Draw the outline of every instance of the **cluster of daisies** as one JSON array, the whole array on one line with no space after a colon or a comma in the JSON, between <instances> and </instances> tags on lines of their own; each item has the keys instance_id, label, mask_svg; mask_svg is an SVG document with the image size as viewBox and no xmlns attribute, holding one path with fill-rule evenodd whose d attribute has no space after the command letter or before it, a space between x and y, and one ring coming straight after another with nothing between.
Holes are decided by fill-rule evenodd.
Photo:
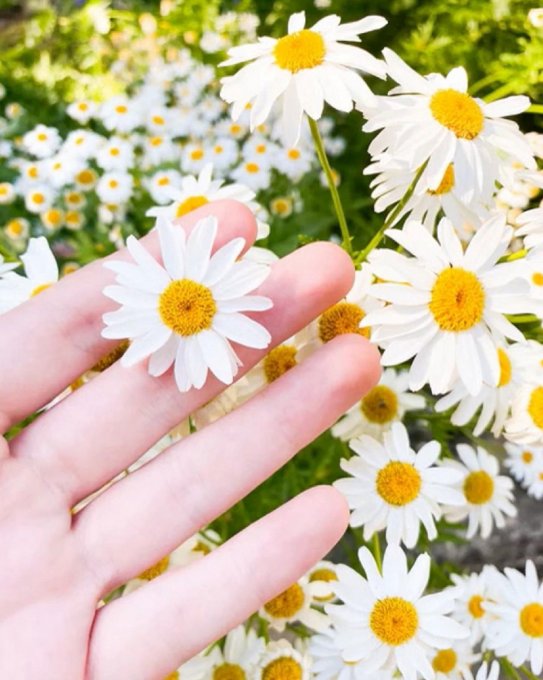
<instances>
[{"instance_id":1,"label":"cluster of daisies","mask_svg":"<svg viewBox=\"0 0 543 680\"><path fill-rule=\"evenodd\" d=\"M126 368L145 361L152 377L170 373L181 392L200 388L213 379L227 388L175 429L166 440L187 435L230 412L296 366L319 347L344 333L359 333L379 348L384 371L378 383L331 428L345 454L340 465L346 476L334 482L351 507L350 538L359 546L357 569L323 561L245 623L169 677L278 680L455 679L497 680L500 672L531 677L543 671L543 588L530 559L523 572L486 566L480 574L453 575L450 585L432 590L429 555L415 553L446 535L485 539L515 516L514 479L536 499L543 497L543 204L538 204L543 183L543 135L522 132L509 117L525 112L531 103L523 95L487 102L469 95L466 71L458 66L445 75L417 73L388 48L378 58L359 46L360 36L387 24L381 16L344 24L333 14L307 28L303 11L290 16L287 35L230 48L222 68L242 67L222 77L221 98L232 106L232 120L225 118L225 105L213 92L214 69L194 63L184 51L168 62L156 62L136 93L100 103L73 102L67 112L82 126L63 139L57 130L39 125L2 152L21 173L15 183L0 185L0 202L22 201L41 220L43 232L67 227L67 214L91 203L112 235L139 191L148 191L155 226L143 242L129 235L126 255L105 260L115 279L103 292L113 304L104 317L103 336L119 346L62 395L62 399L119 359ZM383 213L383 226L363 249L353 252L355 283L347 296L282 344L275 346L265 321L274 301L266 295L266 282L277 256L266 248L249 248L242 237L225 242L213 212L185 232L174 220L219 198L236 198L256 214L260 237L267 235L266 214L258 202L277 171L296 184L319 160L327 172L326 153L340 152L342 143L327 136L324 104L342 112L357 111L364 134L371 134L369 174L376 213ZM60 277L56 259L34 223L22 260L23 274L12 261L0 262L0 312L5 312L45 291ZM173 567L205 556L220 540L211 529L198 535L125 586L123 596ZM367 75L393 83L387 95L376 95L366 82ZM207 51L222 49L216 36L208 36ZM254 368L245 366L256 349L263 357ZM284 216L292 209L288 204L269 208ZM53 227L47 215L56 210L61 217ZM66 201L79 195L80 207ZM156 446L144 460L162 452Z\"/></svg>"}]
</instances>

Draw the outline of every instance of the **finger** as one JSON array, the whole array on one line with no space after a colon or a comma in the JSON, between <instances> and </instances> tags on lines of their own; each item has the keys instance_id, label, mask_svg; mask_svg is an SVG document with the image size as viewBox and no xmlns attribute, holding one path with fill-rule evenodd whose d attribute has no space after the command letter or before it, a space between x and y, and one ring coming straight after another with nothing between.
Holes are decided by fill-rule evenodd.
<instances>
[{"instance_id":1,"label":"finger","mask_svg":"<svg viewBox=\"0 0 543 680\"><path fill-rule=\"evenodd\" d=\"M100 337L103 313L115 308L116 304L103 295L103 287L114 281L115 274L102 266L107 259L130 260L129 253L124 249L106 258L95 262L71 274L27 302L0 317L0 427L3 431L44 405L114 348L117 343ZM197 209L179 221L188 230L202 217L212 214L218 218L220 226L215 249L238 235L244 237L250 245L256 236L256 223L253 215L245 206L234 201L219 201ZM141 240L154 255L159 254L158 237L155 231ZM24 361L13 361L14 356L24 357Z\"/></svg>"},{"instance_id":2,"label":"finger","mask_svg":"<svg viewBox=\"0 0 543 680\"><path fill-rule=\"evenodd\" d=\"M171 372L159 378L149 376L144 362L130 369L115 365L66 399L24 431L12 444L13 455L27 455L30 450L34 462L40 465L49 479L54 480L72 504L103 485L128 466L189 414L206 403L225 387L222 383L210 378L202 390L180 394ZM307 324L320 313L346 294L352 284L353 268L350 260L340 248L331 244L317 243L301 249L274 264L270 275L257 293L271 297L275 306L268 311L258 314L258 320L270 330L273 344L279 343ZM265 352L240 347L238 353L244 365L240 375L263 357ZM72 446L77 438L78 447Z\"/></svg>"},{"instance_id":3,"label":"finger","mask_svg":"<svg viewBox=\"0 0 543 680\"><path fill-rule=\"evenodd\" d=\"M126 597L115 601L98 612L93 631L89 654L89 680L108 680L161 679L210 643L221 637L294 582L333 547L345 529L348 521L348 510L342 497L332 487L317 487L304 493L254 524L202 559L182 569L172 570Z\"/></svg>"},{"instance_id":4,"label":"finger","mask_svg":"<svg viewBox=\"0 0 543 680\"><path fill-rule=\"evenodd\" d=\"M157 561L248 493L322 432L376 383L379 377L378 352L366 339L356 335L345 335L335 339L270 385L266 390L233 412L170 448L156 459L109 489L76 516L74 526L84 545L85 552L93 557L94 570L106 580L105 591L123 583Z\"/></svg>"}]
</instances>

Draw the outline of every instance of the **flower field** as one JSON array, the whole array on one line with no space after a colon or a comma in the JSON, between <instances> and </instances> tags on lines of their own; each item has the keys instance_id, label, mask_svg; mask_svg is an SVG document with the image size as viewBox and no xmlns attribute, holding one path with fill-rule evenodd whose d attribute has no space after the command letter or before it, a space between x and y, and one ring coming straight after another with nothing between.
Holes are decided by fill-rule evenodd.
<instances>
[{"instance_id":1,"label":"flower field","mask_svg":"<svg viewBox=\"0 0 543 680\"><path fill-rule=\"evenodd\" d=\"M417 680L486 680L543 678L543 558L525 542L507 543L506 537L522 530L518 507L543 514L543 10L525 1L441 3L414 1L352 3L345 0L209 2L112 3L99 1L5 7L0 14L0 313L7 324L17 309L102 257L112 280L102 291L111 305L102 318L101 338L111 341L110 352L7 434L8 441L60 408L112 370L142 368L155 379L170 375L179 394L196 393L218 380L222 391L198 407L142 455L72 507L75 518L118 483L165 457L168 449L242 408L343 334L361 335L379 351L382 372L378 383L307 447L236 504L128 582L105 595L98 608L135 595L175 570L201 561L250 524L309 487L331 483L350 507L349 528L333 552L221 639L171 670L166 680ZM264 287L283 258L323 240L335 243L352 262L355 278L348 294L310 321L288 319L296 333L279 344L265 321L277 306ZM254 240L225 232L214 201L237 200L255 223ZM510 550L506 563L483 546L504 540ZM474 572L463 559L472 544L484 555ZM276 421L277 442L292 415L286 409ZM256 366L246 360L255 350L264 353ZM194 218L190 234L178 224Z\"/></svg>"}]
</instances>

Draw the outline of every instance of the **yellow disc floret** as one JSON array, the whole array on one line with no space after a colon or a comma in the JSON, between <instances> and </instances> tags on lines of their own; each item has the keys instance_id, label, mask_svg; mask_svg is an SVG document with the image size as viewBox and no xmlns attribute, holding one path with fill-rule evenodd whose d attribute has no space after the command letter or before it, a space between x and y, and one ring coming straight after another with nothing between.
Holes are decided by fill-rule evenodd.
<instances>
[{"instance_id":1,"label":"yellow disc floret","mask_svg":"<svg viewBox=\"0 0 543 680\"><path fill-rule=\"evenodd\" d=\"M224 663L215 668L213 672L213 680L245 680L246 675L243 669L238 664Z\"/></svg>"},{"instance_id":2,"label":"yellow disc floret","mask_svg":"<svg viewBox=\"0 0 543 680\"><path fill-rule=\"evenodd\" d=\"M413 638L418 628L418 614L416 609L413 604L399 597L387 597L376 602L370 615L370 627L376 637L386 644L392 646L396 646L404 644Z\"/></svg>"},{"instance_id":3,"label":"yellow disc floret","mask_svg":"<svg viewBox=\"0 0 543 680\"><path fill-rule=\"evenodd\" d=\"M498 383L498 387L503 387L509 384L511 380L512 374L512 366L511 361L504 349L500 348L498 350L498 358L500 369L500 375Z\"/></svg>"},{"instance_id":4,"label":"yellow disc floret","mask_svg":"<svg viewBox=\"0 0 543 680\"><path fill-rule=\"evenodd\" d=\"M191 336L210 328L217 309L211 290L205 286L189 279L180 279L170 283L161 294L159 298L159 313L164 324L181 336Z\"/></svg>"},{"instance_id":5,"label":"yellow disc floret","mask_svg":"<svg viewBox=\"0 0 543 680\"><path fill-rule=\"evenodd\" d=\"M432 662L432 666L435 672L438 672L446 674L451 672L456 667L457 661L457 654L452 648L439 650Z\"/></svg>"},{"instance_id":6,"label":"yellow disc floret","mask_svg":"<svg viewBox=\"0 0 543 680\"><path fill-rule=\"evenodd\" d=\"M543 637L543 606L539 603L531 603L525 606L524 606L520 613L520 625L523 632L530 637L538 638Z\"/></svg>"},{"instance_id":7,"label":"yellow disc floret","mask_svg":"<svg viewBox=\"0 0 543 680\"><path fill-rule=\"evenodd\" d=\"M454 186L455 182L455 177L453 164L451 162L446 169L442 179L438 187L434 190L428 190L428 193L432 195L440 195L444 194L449 193Z\"/></svg>"},{"instance_id":8,"label":"yellow disc floret","mask_svg":"<svg viewBox=\"0 0 543 680\"><path fill-rule=\"evenodd\" d=\"M528 405L528 412L534 423L538 428L543 429L543 386L538 386L531 393Z\"/></svg>"},{"instance_id":9,"label":"yellow disc floret","mask_svg":"<svg viewBox=\"0 0 543 680\"><path fill-rule=\"evenodd\" d=\"M196 195L189 197L179 204L176 211L176 218L181 217L206 204L210 202L205 196L201 195Z\"/></svg>"},{"instance_id":10,"label":"yellow disc floret","mask_svg":"<svg viewBox=\"0 0 543 680\"><path fill-rule=\"evenodd\" d=\"M301 680L302 676L302 669L299 663L293 658L285 656L273 660L264 667L261 672L261 680Z\"/></svg>"},{"instance_id":11,"label":"yellow disc floret","mask_svg":"<svg viewBox=\"0 0 543 680\"><path fill-rule=\"evenodd\" d=\"M443 270L437 277L432 289L429 308L440 330L458 332L469 330L482 320L485 307L485 292L483 286L475 274L458 267L452 267Z\"/></svg>"},{"instance_id":12,"label":"yellow disc floret","mask_svg":"<svg viewBox=\"0 0 543 680\"><path fill-rule=\"evenodd\" d=\"M484 116L481 108L472 96L453 89L445 89L435 92L430 101L430 110L435 120L453 132L457 138L472 140L478 136L484 127Z\"/></svg>"},{"instance_id":13,"label":"yellow disc floret","mask_svg":"<svg viewBox=\"0 0 543 680\"><path fill-rule=\"evenodd\" d=\"M486 472L482 470L479 470L469 473L464 481L463 489L465 497L470 504L481 505L487 503L492 498L494 491L494 482L491 476Z\"/></svg>"},{"instance_id":14,"label":"yellow disc floret","mask_svg":"<svg viewBox=\"0 0 543 680\"><path fill-rule=\"evenodd\" d=\"M142 572L138 577L140 579L150 581L156 578L164 573L168 569L169 563L169 556L166 556L150 567Z\"/></svg>"},{"instance_id":15,"label":"yellow disc floret","mask_svg":"<svg viewBox=\"0 0 543 680\"><path fill-rule=\"evenodd\" d=\"M359 327L360 322L365 316L364 312L358 305L348 302L340 302L330 308L321 315L318 322L318 331L320 339L324 342L328 342L339 335L349 333L356 333L369 338L369 329Z\"/></svg>"},{"instance_id":16,"label":"yellow disc floret","mask_svg":"<svg viewBox=\"0 0 543 680\"><path fill-rule=\"evenodd\" d=\"M321 35L314 31L306 29L290 34L278 40L274 48L274 55L276 63L280 68L288 70L294 73L304 69L313 68L320 65L323 61L326 53L326 49L324 41Z\"/></svg>"},{"instance_id":17,"label":"yellow disc floret","mask_svg":"<svg viewBox=\"0 0 543 680\"><path fill-rule=\"evenodd\" d=\"M296 347L289 345L280 345L270 351L264 360L263 365L264 374L268 383L273 382L297 364L296 356L297 352Z\"/></svg>"},{"instance_id":18,"label":"yellow disc floret","mask_svg":"<svg viewBox=\"0 0 543 680\"><path fill-rule=\"evenodd\" d=\"M533 459L533 455L534 454L529 451L526 450L522 452L521 457L522 461L527 464L531 463Z\"/></svg>"},{"instance_id":19,"label":"yellow disc floret","mask_svg":"<svg viewBox=\"0 0 543 680\"><path fill-rule=\"evenodd\" d=\"M30 297L34 297L42 292L52 286L52 283L45 283L37 286L33 289L30 295Z\"/></svg>"},{"instance_id":20,"label":"yellow disc floret","mask_svg":"<svg viewBox=\"0 0 543 680\"><path fill-rule=\"evenodd\" d=\"M419 473L412 464L398 461L391 461L378 472L376 479L376 489L378 493L388 504L399 507L407 505L416 499L420 492L422 481Z\"/></svg>"},{"instance_id":21,"label":"yellow disc floret","mask_svg":"<svg viewBox=\"0 0 543 680\"><path fill-rule=\"evenodd\" d=\"M478 619L484 617L485 611L482 605L483 601L483 597L479 595L473 595L468 602L468 610L472 617Z\"/></svg>"},{"instance_id":22,"label":"yellow disc floret","mask_svg":"<svg viewBox=\"0 0 543 680\"><path fill-rule=\"evenodd\" d=\"M302 607L305 600L304 592L301 586L297 582L271 600L267 602L264 606L265 611L271 616L277 618L292 618Z\"/></svg>"},{"instance_id":23,"label":"yellow disc floret","mask_svg":"<svg viewBox=\"0 0 543 680\"><path fill-rule=\"evenodd\" d=\"M396 393L390 388L385 385L378 385L372 388L360 403L360 407L363 414L370 422L378 424L384 424L396 419L398 412L398 398Z\"/></svg>"}]
</instances>

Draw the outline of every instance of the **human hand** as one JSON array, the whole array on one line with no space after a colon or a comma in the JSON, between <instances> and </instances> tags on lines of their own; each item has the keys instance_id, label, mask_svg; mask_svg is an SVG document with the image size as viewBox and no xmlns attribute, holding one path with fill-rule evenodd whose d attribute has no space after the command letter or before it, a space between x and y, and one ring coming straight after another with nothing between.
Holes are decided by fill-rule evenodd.
<instances>
[{"instance_id":1,"label":"human hand","mask_svg":"<svg viewBox=\"0 0 543 680\"><path fill-rule=\"evenodd\" d=\"M101 597L152 565L250 491L331 424L378 381L378 352L361 336L338 336L237 410L178 443L151 462L108 489L75 515L70 509L126 469L170 429L221 391L223 385L211 377L202 390L179 394L171 372L160 378L149 377L144 363L128 370L117 363L36 419L9 442L0 443L0 677L15 680L161 680L184 661L221 636L291 584L335 544L347 525L348 511L341 495L330 487L315 487L252 525L201 560L179 570L171 570L135 592L97 609ZM116 346L100 336L102 314L115 306L101 292L115 277L98 261L78 271L0 318L0 424L3 432L48 402ZM307 246L277 262L259 292L271 298L275 307L257 317L271 332L274 345L282 342L347 293L354 277L349 258L336 246L320 243ZM253 215L240 204L224 201L200 208L181 222L188 229L208 213L219 217L218 246L238 235L251 242L256 231ZM240 349L244 372L262 358L263 351ZM150 250L159 253L155 233L144 238Z\"/></svg>"}]
</instances>

